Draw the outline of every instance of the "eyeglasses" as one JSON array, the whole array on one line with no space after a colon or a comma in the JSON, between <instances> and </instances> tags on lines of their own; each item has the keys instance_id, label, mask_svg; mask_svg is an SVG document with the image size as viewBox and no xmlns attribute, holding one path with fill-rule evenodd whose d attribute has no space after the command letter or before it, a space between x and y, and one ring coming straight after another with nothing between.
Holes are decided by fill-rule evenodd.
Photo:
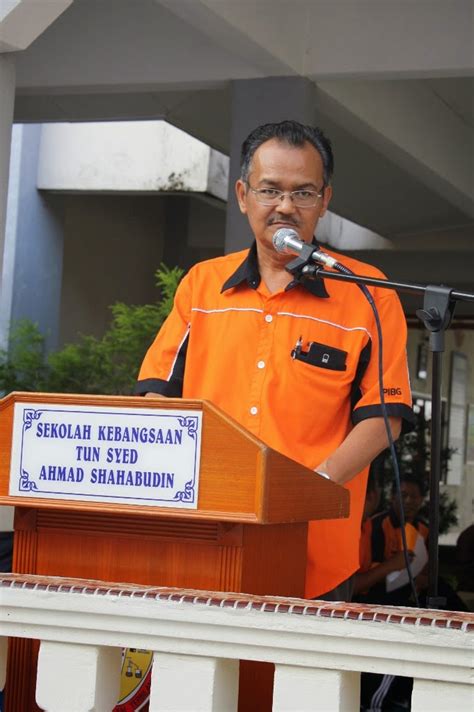
<instances>
[{"instance_id":1,"label":"eyeglasses","mask_svg":"<svg viewBox=\"0 0 474 712\"><path fill-rule=\"evenodd\" d=\"M283 200L285 196L289 196L294 206L301 208L308 208L316 206L318 199L323 196L323 192L319 192L308 190L283 191L272 188L266 188L258 189L252 188L248 182L247 184L250 190L255 196L256 201L262 205L271 206L277 205Z\"/></svg>"}]
</instances>

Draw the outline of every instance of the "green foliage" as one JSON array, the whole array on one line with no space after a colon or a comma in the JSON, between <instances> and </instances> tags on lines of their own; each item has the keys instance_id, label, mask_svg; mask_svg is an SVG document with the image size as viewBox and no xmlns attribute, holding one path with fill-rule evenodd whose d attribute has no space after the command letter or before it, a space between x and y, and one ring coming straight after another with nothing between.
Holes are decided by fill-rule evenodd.
<instances>
[{"instance_id":1,"label":"green foliage","mask_svg":"<svg viewBox=\"0 0 474 712\"><path fill-rule=\"evenodd\" d=\"M457 511L458 507L456 500L450 498L447 491L440 491L439 496L439 512L440 516L439 527L439 533L444 534L448 532L450 528L457 525L458 523ZM424 506L420 511L420 516L427 521L429 520L429 503L425 502Z\"/></svg>"},{"instance_id":2,"label":"green foliage","mask_svg":"<svg viewBox=\"0 0 474 712\"><path fill-rule=\"evenodd\" d=\"M109 328L101 339L86 335L80 335L77 343L70 344L44 358L44 339L37 326L27 321L18 322L11 331L10 353L0 353L0 390L6 394L13 390L93 394L132 394L138 369L146 351L171 309L175 292L183 273L180 268L168 268L162 263L156 273L157 286L160 291L160 300L154 304L140 305L127 305L119 302L111 306L112 320Z\"/></svg>"},{"instance_id":3,"label":"green foliage","mask_svg":"<svg viewBox=\"0 0 474 712\"><path fill-rule=\"evenodd\" d=\"M10 349L8 353L2 350L0 352L0 391L6 394L14 390L30 391L43 389L47 375L47 368L44 362L44 338L36 325L27 320L19 320L12 328L10 334Z\"/></svg>"}]
</instances>

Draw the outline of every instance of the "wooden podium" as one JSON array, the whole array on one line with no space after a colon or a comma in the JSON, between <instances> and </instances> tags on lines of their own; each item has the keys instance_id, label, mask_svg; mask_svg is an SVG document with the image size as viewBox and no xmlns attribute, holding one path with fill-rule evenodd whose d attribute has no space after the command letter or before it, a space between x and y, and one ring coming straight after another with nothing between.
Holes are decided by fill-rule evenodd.
<instances>
[{"instance_id":1,"label":"wooden podium","mask_svg":"<svg viewBox=\"0 0 474 712\"><path fill-rule=\"evenodd\" d=\"M350 494L344 488L317 476L311 471L268 447L213 405L205 401L125 397L27 393L13 393L0 401L0 505L15 505L13 572L201 589L302 597L304 592L307 520L348 516ZM194 510L131 504L15 496L9 495L9 485L14 408L19 403L97 407L170 409L203 412L198 507ZM7 679L7 712L35 711L34 695L37 644L23 639L11 640ZM251 708L244 700L255 683L256 665L248 663L242 676L238 708L244 712ZM265 694L271 700L271 685Z\"/></svg>"}]
</instances>

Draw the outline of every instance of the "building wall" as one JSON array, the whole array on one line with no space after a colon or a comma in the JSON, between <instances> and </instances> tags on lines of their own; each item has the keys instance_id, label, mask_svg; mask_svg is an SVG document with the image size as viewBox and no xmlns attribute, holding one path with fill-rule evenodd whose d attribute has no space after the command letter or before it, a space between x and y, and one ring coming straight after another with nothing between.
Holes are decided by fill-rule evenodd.
<instances>
[{"instance_id":1,"label":"building wall","mask_svg":"<svg viewBox=\"0 0 474 712\"><path fill-rule=\"evenodd\" d=\"M88 195L78 194L57 196L63 202L64 222L64 252L60 318L60 344L75 341L79 332L101 337L110 320L109 306L118 301L133 304L144 304L156 301L158 294L155 284L155 272L163 260L170 267L177 265L185 268L197 261L223 253L225 212L214 205L194 197L181 196Z\"/></svg>"},{"instance_id":2,"label":"building wall","mask_svg":"<svg viewBox=\"0 0 474 712\"><path fill-rule=\"evenodd\" d=\"M109 306L116 301L131 303L144 303L156 300L154 285L154 271L162 260L164 236L163 219L164 204L162 199L130 196L64 195L62 199L64 207L64 252L60 318L60 344L76 340L78 333L101 336L109 321Z\"/></svg>"}]
</instances>

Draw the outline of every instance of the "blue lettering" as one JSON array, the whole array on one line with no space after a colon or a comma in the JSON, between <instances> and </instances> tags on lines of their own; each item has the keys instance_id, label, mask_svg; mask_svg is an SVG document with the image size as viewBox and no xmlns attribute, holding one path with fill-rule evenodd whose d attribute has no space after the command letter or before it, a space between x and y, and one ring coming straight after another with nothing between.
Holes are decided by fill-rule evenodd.
<instances>
[{"instance_id":1,"label":"blue lettering","mask_svg":"<svg viewBox=\"0 0 474 712\"><path fill-rule=\"evenodd\" d=\"M79 462L81 460L89 462L98 462L100 458L100 448L95 446L76 446L76 458Z\"/></svg>"},{"instance_id":2,"label":"blue lettering","mask_svg":"<svg viewBox=\"0 0 474 712\"><path fill-rule=\"evenodd\" d=\"M168 488L173 488L174 486L174 477L175 477L174 473L162 473L165 475L166 481L161 485Z\"/></svg>"},{"instance_id":3,"label":"blue lettering","mask_svg":"<svg viewBox=\"0 0 474 712\"><path fill-rule=\"evenodd\" d=\"M38 423L36 427L36 436L40 438L70 439L91 440L91 424L80 425L78 424L74 425L70 423L53 423L47 422L45 423Z\"/></svg>"},{"instance_id":4,"label":"blue lettering","mask_svg":"<svg viewBox=\"0 0 474 712\"><path fill-rule=\"evenodd\" d=\"M138 459L138 454L137 450L133 449L121 448L108 448L106 462L114 462L122 464L135 464Z\"/></svg>"},{"instance_id":5,"label":"blue lettering","mask_svg":"<svg viewBox=\"0 0 474 712\"><path fill-rule=\"evenodd\" d=\"M92 468L91 473L91 484L105 484L107 472L105 468Z\"/></svg>"},{"instance_id":6,"label":"blue lettering","mask_svg":"<svg viewBox=\"0 0 474 712\"><path fill-rule=\"evenodd\" d=\"M49 468L49 472L50 476L49 479L54 479L58 481L66 481L66 468L64 465L63 467L59 466L55 467L56 466L50 466Z\"/></svg>"},{"instance_id":7,"label":"blue lettering","mask_svg":"<svg viewBox=\"0 0 474 712\"><path fill-rule=\"evenodd\" d=\"M84 470L78 466L78 468L56 465L42 465L40 469L39 479L43 480L63 482L81 482L84 478Z\"/></svg>"}]
</instances>

